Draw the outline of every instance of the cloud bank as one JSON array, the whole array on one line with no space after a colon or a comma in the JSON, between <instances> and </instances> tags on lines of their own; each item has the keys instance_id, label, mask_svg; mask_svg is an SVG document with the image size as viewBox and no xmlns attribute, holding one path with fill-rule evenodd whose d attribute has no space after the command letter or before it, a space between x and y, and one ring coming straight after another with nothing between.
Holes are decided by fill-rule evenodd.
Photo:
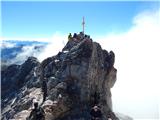
<instances>
[{"instance_id":1,"label":"cloud bank","mask_svg":"<svg viewBox=\"0 0 160 120\"><path fill-rule=\"evenodd\" d=\"M21 52L17 54L15 58L10 61L10 63L14 64L12 63L17 64L21 64L25 61L26 61L28 57L32 56L36 57L40 54L42 54L40 52L44 49L42 48L41 48L38 50L34 48L38 45L32 45L30 46L25 46L23 47Z\"/></svg>"},{"instance_id":2,"label":"cloud bank","mask_svg":"<svg viewBox=\"0 0 160 120\"><path fill-rule=\"evenodd\" d=\"M127 32L116 34L112 33L104 36L99 36L95 38L98 43L99 41L103 48L109 50L113 50L116 55L116 59L115 66L118 71L117 77L117 81L115 85L112 89L113 108L115 112L116 111L129 115L135 119L159 119L159 85L158 87L160 78L158 73L160 68L159 63L160 59L159 54L160 49L159 45L160 35L159 36L160 28L160 10L155 11L145 11L139 14L133 18L133 24Z\"/></svg>"},{"instance_id":3,"label":"cloud bank","mask_svg":"<svg viewBox=\"0 0 160 120\"><path fill-rule=\"evenodd\" d=\"M49 40L48 39L49 43L45 48L42 53L37 56L37 58L41 61L48 57L50 57L54 55L58 54L59 50L60 52L64 46L67 42L67 35L59 33L60 32L57 32L54 34L53 35Z\"/></svg>"},{"instance_id":4,"label":"cloud bank","mask_svg":"<svg viewBox=\"0 0 160 120\"><path fill-rule=\"evenodd\" d=\"M1 45L0 43L1 50L4 49L13 49L9 51L13 52L4 56L16 56L10 60L10 59L5 59L5 61L7 60L7 64L22 64L29 56L33 56L37 58L41 62L48 57L54 56L54 55L58 54L59 50L60 52L64 46L67 42L67 39L68 35L62 34L58 32L57 32L53 34L51 38L47 38L39 39L41 38L36 39L16 38L1 38L4 40L1 40ZM19 50L17 50L17 47L21 49ZM24 44L22 45L18 43L22 43ZM24 41L26 43L23 43ZM15 42L12 42L13 41ZM44 42L46 43L43 43Z\"/></svg>"},{"instance_id":5,"label":"cloud bank","mask_svg":"<svg viewBox=\"0 0 160 120\"><path fill-rule=\"evenodd\" d=\"M15 64L21 64L25 62L23 61L26 61L29 56L33 56L35 57L39 56L47 44L42 42L28 41L19 41L15 40L17 41L9 40L7 41L3 40L0 46L1 46L1 59L6 65Z\"/></svg>"}]
</instances>

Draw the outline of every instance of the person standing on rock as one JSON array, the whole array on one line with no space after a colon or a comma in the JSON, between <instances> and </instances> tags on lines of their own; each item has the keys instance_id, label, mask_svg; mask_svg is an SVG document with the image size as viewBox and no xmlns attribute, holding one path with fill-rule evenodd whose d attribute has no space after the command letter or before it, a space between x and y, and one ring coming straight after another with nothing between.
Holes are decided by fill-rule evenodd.
<instances>
[{"instance_id":1,"label":"person standing on rock","mask_svg":"<svg viewBox=\"0 0 160 120\"><path fill-rule=\"evenodd\" d=\"M91 110L90 114L91 116L91 120L100 120L102 116L102 114L100 109L96 104Z\"/></svg>"},{"instance_id":2,"label":"person standing on rock","mask_svg":"<svg viewBox=\"0 0 160 120\"><path fill-rule=\"evenodd\" d=\"M42 82L42 86L43 98L43 103L46 99L47 95L47 85L46 80L48 79L44 78Z\"/></svg>"},{"instance_id":3,"label":"person standing on rock","mask_svg":"<svg viewBox=\"0 0 160 120\"><path fill-rule=\"evenodd\" d=\"M72 37L72 34L70 32L68 36L68 41L70 41Z\"/></svg>"},{"instance_id":4,"label":"person standing on rock","mask_svg":"<svg viewBox=\"0 0 160 120\"><path fill-rule=\"evenodd\" d=\"M38 105L38 102L35 102L34 104L34 108L31 112L29 118L28 116L27 120L45 120L45 113L43 109Z\"/></svg>"}]
</instances>

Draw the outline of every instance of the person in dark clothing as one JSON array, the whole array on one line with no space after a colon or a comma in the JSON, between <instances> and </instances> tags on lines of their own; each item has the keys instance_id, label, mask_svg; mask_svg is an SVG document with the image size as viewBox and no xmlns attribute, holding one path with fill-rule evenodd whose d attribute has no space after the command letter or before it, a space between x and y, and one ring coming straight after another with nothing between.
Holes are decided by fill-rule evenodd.
<instances>
[{"instance_id":1,"label":"person in dark clothing","mask_svg":"<svg viewBox=\"0 0 160 120\"><path fill-rule=\"evenodd\" d=\"M44 78L44 80L42 82L42 86L43 98L43 103L46 99L47 95L47 87L46 78Z\"/></svg>"},{"instance_id":2,"label":"person in dark clothing","mask_svg":"<svg viewBox=\"0 0 160 120\"><path fill-rule=\"evenodd\" d=\"M102 115L101 111L99 107L95 105L91 110L90 114L91 116L91 120L100 120L102 116Z\"/></svg>"},{"instance_id":3,"label":"person in dark clothing","mask_svg":"<svg viewBox=\"0 0 160 120\"><path fill-rule=\"evenodd\" d=\"M77 34L75 33L74 32L73 38L77 38Z\"/></svg>"},{"instance_id":4,"label":"person in dark clothing","mask_svg":"<svg viewBox=\"0 0 160 120\"><path fill-rule=\"evenodd\" d=\"M29 118L28 116L28 120L45 120L45 114L44 110L40 107L38 106L38 102L35 102L34 104L34 108L31 112Z\"/></svg>"}]
</instances>

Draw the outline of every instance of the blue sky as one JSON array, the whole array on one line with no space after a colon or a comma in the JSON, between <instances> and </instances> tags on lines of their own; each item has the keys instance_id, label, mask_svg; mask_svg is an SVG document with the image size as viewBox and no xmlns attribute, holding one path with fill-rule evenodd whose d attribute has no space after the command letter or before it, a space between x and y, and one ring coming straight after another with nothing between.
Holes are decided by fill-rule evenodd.
<instances>
[{"instance_id":1,"label":"blue sky","mask_svg":"<svg viewBox=\"0 0 160 120\"><path fill-rule=\"evenodd\" d=\"M55 32L59 32L65 34L71 32L80 32L82 29L81 23L82 21L82 17L85 16L86 26L86 33L91 35L102 35L111 32L123 32L129 29L132 24L132 20L135 15L141 11L148 9L152 9L157 7L159 5L155 2L110 2L54 2L26 2L19 1L15 2L5 2L3 1L1 5L2 16L1 21L2 19L2 36L6 38L47 38L52 36Z\"/></svg>"}]
</instances>

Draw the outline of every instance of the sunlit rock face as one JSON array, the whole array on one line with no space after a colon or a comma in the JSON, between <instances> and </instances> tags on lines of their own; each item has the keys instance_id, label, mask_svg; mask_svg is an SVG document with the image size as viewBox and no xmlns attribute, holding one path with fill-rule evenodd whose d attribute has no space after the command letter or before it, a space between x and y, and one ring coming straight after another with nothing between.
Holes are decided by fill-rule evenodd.
<instances>
[{"instance_id":1,"label":"sunlit rock face","mask_svg":"<svg viewBox=\"0 0 160 120\"><path fill-rule=\"evenodd\" d=\"M116 81L116 77L117 71L114 67L115 56L112 51L109 52L101 48L100 44L93 42L90 36L85 35L82 33L80 33L71 38L61 51L55 56L47 58L41 63L37 63L33 68L29 70L28 74L25 76L24 81L16 92L11 95L9 99L7 94L1 102L5 104L2 108L2 119L9 119L13 118L18 119L25 119L28 117L33 106L32 103L33 99L37 99L40 105L45 111L45 116L46 120L89 120L91 116L90 115L90 111L92 107L96 104L100 107L103 115L102 120L106 120L108 112L112 110L112 105L111 92L110 90L114 85ZM45 101L43 103L43 86L44 81L47 87L46 90L47 93ZM112 119L116 120L118 119L112 111ZM28 70L28 66L34 65L33 64L26 66L26 70ZM2 80L6 78L5 74L2 78ZM17 84L16 80L16 82L12 84ZM22 114L27 113L24 115Z\"/></svg>"}]
</instances>

